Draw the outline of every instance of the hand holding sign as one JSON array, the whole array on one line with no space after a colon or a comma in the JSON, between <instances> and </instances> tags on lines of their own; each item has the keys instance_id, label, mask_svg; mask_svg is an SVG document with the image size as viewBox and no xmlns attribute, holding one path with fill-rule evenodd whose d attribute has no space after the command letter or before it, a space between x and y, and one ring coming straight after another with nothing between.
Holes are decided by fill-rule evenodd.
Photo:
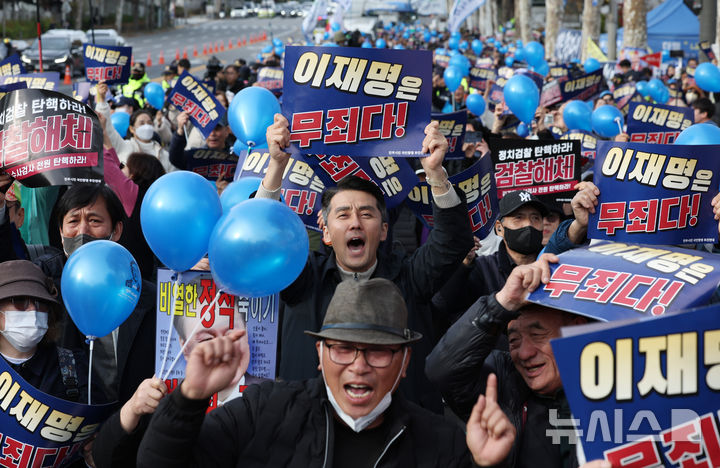
<instances>
[{"instance_id":1,"label":"hand holding sign","mask_svg":"<svg viewBox=\"0 0 720 468\"><path fill-rule=\"evenodd\" d=\"M247 332L243 330L234 330L226 335L202 342L193 349L186 366L185 373L185 379L180 387L181 394L187 398L199 400L206 400L219 391L229 386L236 374L242 358L242 348L240 338Z\"/></svg>"},{"instance_id":2,"label":"hand holding sign","mask_svg":"<svg viewBox=\"0 0 720 468\"><path fill-rule=\"evenodd\" d=\"M541 284L547 284L550 279L550 271L549 262L558 263L558 256L551 254L544 254L536 261L527 265L515 266L502 289L495 296L498 303L505 309L509 311L516 311L527 303L526 299L529 293L533 291Z\"/></svg>"},{"instance_id":3,"label":"hand holding sign","mask_svg":"<svg viewBox=\"0 0 720 468\"><path fill-rule=\"evenodd\" d=\"M263 180L263 187L271 191L276 190L281 187L284 170L291 155L283 150L288 147L290 140L290 133L288 128L289 122L282 114L276 113L274 116L274 122L266 129L266 137L271 159Z\"/></svg>"},{"instance_id":4,"label":"hand holding sign","mask_svg":"<svg viewBox=\"0 0 720 468\"><path fill-rule=\"evenodd\" d=\"M589 219L589 214L594 214L598 203L599 189L591 182L581 182L574 187L579 191L571 200L571 205L575 219L572 223L568 231L568 236L571 241L576 244L580 244L585 241Z\"/></svg>"},{"instance_id":5,"label":"hand holding sign","mask_svg":"<svg viewBox=\"0 0 720 468\"><path fill-rule=\"evenodd\" d=\"M497 378L495 374L490 374L487 380L485 395L480 395L472 411L466 427L467 431L466 442L472 454L474 462L480 466L496 465L506 458L514 442L516 434L515 428L498 404L497 399Z\"/></svg>"},{"instance_id":6,"label":"hand holding sign","mask_svg":"<svg viewBox=\"0 0 720 468\"><path fill-rule=\"evenodd\" d=\"M422 150L423 153L430 153L429 156L419 159L422 165L428 179L439 181L446 180L447 176L443 169L442 164L445 154L447 153L448 145L447 139L439 132L439 124L436 120L426 126L425 131L426 136L423 141ZM443 194L447 190L442 190Z\"/></svg>"},{"instance_id":7,"label":"hand holding sign","mask_svg":"<svg viewBox=\"0 0 720 468\"><path fill-rule=\"evenodd\" d=\"M167 387L163 381L157 378L148 378L141 383L131 398L122 407L120 413L120 422L121 426L126 433L130 433L135 430L142 416L146 414L153 414L162 399L167 393Z\"/></svg>"}]
</instances>

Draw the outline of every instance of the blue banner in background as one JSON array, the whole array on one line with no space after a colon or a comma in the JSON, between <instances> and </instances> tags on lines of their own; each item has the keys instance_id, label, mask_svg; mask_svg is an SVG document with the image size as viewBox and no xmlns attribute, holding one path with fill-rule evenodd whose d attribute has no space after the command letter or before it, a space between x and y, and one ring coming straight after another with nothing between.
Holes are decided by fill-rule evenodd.
<instances>
[{"instance_id":1,"label":"blue banner in background","mask_svg":"<svg viewBox=\"0 0 720 468\"><path fill-rule=\"evenodd\" d=\"M603 80L603 69L599 69L594 72L571 79L566 80L560 84L560 89L562 97L562 101L567 101L575 99L580 100L588 100L600 92L600 86Z\"/></svg>"},{"instance_id":2,"label":"blue banner in background","mask_svg":"<svg viewBox=\"0 0 720 468\"><path fill-rule=\"evenodd\" d=\"M25 69L20 58L19 54L15 53L0 62L0 76L8 76L24 74L27 73Z\"/></svg>"},{"instance_id":3,"label":"blue banner in background","mask_svg":"<svg viewBox=\"0 0 720 468\"><path fill-rule=\"evenodd\" d=\"M493 174L493 166L491 157L482 157L474 165L458 174L449 177L449 181L464 192L466 196L468 209L468 215L474 235L480 238L485 238L490 232L493 227L498 210L497 191ZM432 228L434 223L432 205L431 187L426 182L420 182L408 195L405 203L422 222L427 228Z\"/></svg>"},{"instance_id":4,"label":"blue banner in background","mask_svg":"<svg viewBox=\"0 0 720 468\"><path fill-rule=\"evenodd\" d=\"M382 157L353 157L345 155L306 155L305 160L314 168L317 175L327 187L335 186L343 178L350 175L357 176L374 182L384 194L387 208L391 209L401 203L410 191L419 182L415 172L407 161L402 158Z\"/></svg>"},{"instance_id":5,"label":"blue banner in background","mask_svg":"<svg viewBox=\"0 0 720 468\"><path fill-rule=\"evenodd\" d=\"M58 72L45 72L41 73L36 73L6 76L0 76L0 86L2 86L24 82L27 88L37 89L54 90L58 88L60 80L60 76Z\"/></svg>"},{"instance_id":6,"label":"blue banner in background","mask_svg":"<svg viewBox=\"0 0 720 468\"><path fill-rule=\"evenodd\" d=\"M630 102L627 117L627 132L630 136L630 142L660 144L672 144L681 131L693 124L694 118L693 107L678 107L659 104Z\"/></svg>"},{"instance_id":7,"label":"blue banner in background","mask_svg":"<svg viewBox=\"0 0 720 468\"><path fill-rule=\"evenodd\" d=\"M321 199L325 186L308 162L304 160L291 157L283 175L282 184L282 199L302 220L307 228L318 231L317 218L322 206ZM234 180L245 177L263 177L267 169L270 159L268 149L254 149L249 155L247 151L242 151L238 156L238 165L241 169L235 171Z\"/></svg>"},{"instance_id":8,"label":"blue banner in background","mask_svg":"<svg viewBox=\"0 0 720 468\"><path fill-rule=\"evenodd\" d=\"M176 84L172 89L167 99L180 110L188 113L191 121L200 132L201 132L206 139L227 111L225 108L209 90L198 80L185 70L177 80Z\"/></svg>"},{"instance_id":9,"label":"blue banner in background","mask_svg":"<svg viewBox=\"0 0 720 468\"><path fill-rule=\"evenodd\" d=\"M446 138L448 142L448 150L445 156L445 160L456 159L462 159L466 156L463 150L463 145L465 137L467 120L468 116L467 110L463 110L451 113L444 114L434 113L431 116L432 121L439 121L439 130Z\"/></svg>"},{"instance_id":10,"label":"blue banner in background","mask_svg":"<svg viewBox=\"0 0 720 468\"><path fill-rule=\"evenodd\" d=\"M561 376L564 390L574 419L559 419L551 413L550 420L555 422L555 428L547 432L557 444L561 437L577 437L587 460L606 459L615 467L631 466L635 468L690 466L699 467L720 467L720 440L718 406L720 399L720 380L718 372L720 361L720 329L717 318L720 308L712 307L614 326L588 326L563 328L564 338L552 340L553 351Z\"/></svg>"},{"instance_id":11,"label":"blue banner in background","mask_svg":"<svg viewBox=\"0 0 720 468\"><path fill-rule=\"evenodd\" d=\"M592 245L573 249L559 254L559 264L550 264L552 274L549 283L529 294L528 301L603 321L623 320L647 316L658 316L707 304L720 282L720 256L703 251L666 246L652 246L602 241Z\"/></svg>"},{"instance_id":12,"label":"blue banner in background","mask_svg":"<svg viewBox=\"0 0 720 468\"><path fill-rule=\"evenodd\" d=\"M432 56L430 51L370 49L333 47L307 47L287 46L285 54L283 100L283 113L290 123L291 141L290 151L294 154L342 154L353 156L421 157L425 126L430 122L432 82Z\"/></svg>"},{"instance_id":13,"label":"blue banner in background","mask_svg":"<svg viewBox=\"0 0 720 468\"><path fill-rule=\"evenodd\" d=\"M58 467L65 466L79 458L83 446L115 409L115 404L101 405L87 405L68 401L45 394L28 383L2 358L0 358L0 429L0 465L4 467Z\"/></svg>"},{"instance_id":14,"label":"blue banner in background","mask_svg":"<svg viewBox=\"0 0 720 468\"><path fill-rule=\"evenodd\" d=\"M219 151L206 148L199 148L189 151L190 156L187 159L187 170L197 173L209 180L215 181L222 175L224 179L232 179L236 171L238 156L225 151Z\"/></svg>"},{"instance_id":15,"label":"blue banner in background","mask_svg":"<svg viewBox=\"0 0 720 468\"><path fill-rule=\"evenodd\" d=\"M603 239L650 244L715 243L718 239L718 223L714 218L711 200L718 192L720 160L717 156L718 146L663 145L640 143L603 142L599 146L594 171L594 182L600 190L596 212L589 217L588 237L592 239Z\"/></svg>"},{"instance_id":16,"label":"blue banner in background","mask_svg":"<svg viewBox=\"0 0 720 468\"><path fill-rule=\"evenodd\" d=\"M494 68L488 67L472 67L470 70L470 79L469 86L484 92L487 87L487 83L490 81L495 81L497 77L497 72Z\"/></svg>"},{"instance_id":17,"label":"blue banner in background","mask_svg":"<svg viewBox=\"0 0 720 468\"><path fill-rule=\"evenodd\" d=\"M283 69L279 67L263 67L258 70L256 84L269 90L276 96L282 95L283 89Z\"/></svg>"},{"instance_id":18,"label":"blue banner in background","mask_svg":"<svg viewBox=\"0 0 720 468\"><path fill-rule=\"evenodd\" d=\"M132 47L85 44L83 52L85 72L86 80L92 83L97 83L103 81L109 84L123 84L129 81L131 65Z\"/></svg>"}]
</instances>

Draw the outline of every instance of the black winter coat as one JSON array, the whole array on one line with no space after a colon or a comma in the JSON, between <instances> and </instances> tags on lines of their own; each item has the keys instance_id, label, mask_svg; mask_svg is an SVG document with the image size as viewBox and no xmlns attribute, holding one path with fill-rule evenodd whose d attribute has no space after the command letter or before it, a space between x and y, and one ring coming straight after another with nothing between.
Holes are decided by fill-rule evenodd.
<instances>
[{"instance_id":1,"label":"black winter coat","mask_svg":"<svg viewBox=\"0 0 720 468\"><path fill-rule=\"evenodd\" d=\"M157 468L206 467L297 467L302 468L334 466L333 455L334 449L333 411L327 399L322 378L299 382L268 382L248 387L244 395L205 415L207 400L188 400L177 390L163 401L154 415L139 449L137 466ZM470 467L471 463L463 431L443 418L433 414L395 395L390 408L386 411L384 423L388 428L383 450L377 463L378 467Z\"/></svg>"},{"instance_id":2,"label":"black winter coat","mask_svg":"<svg viewBox=\"0 0 720 468\"><path fill-rule=\"evenodd\" d=\"M472 235L463 192L458 190L462 203L450 209L440 209L433 202L433 211L435 224L427 242L409 257L402 249L393 250L390 255L385 255L382 248L378 249L378 263L372 277L389 279L398 286L406 302L409 314L407 327L423 334L423 339L413 346L413 358L408 368L408 377L401 382L400 392L407 399L436 412L442 411L440 395L430 384L424 374L424 360L445 329L437 329L437 318L432 316L429 304L432 297L461 264L462 260L473 245ZM342 281L331 249L328 253L311 252L303 272L290 286L280 293L285 308L281 316L281 336L279 377L285 380L302 380L318 376L318 359L315 344L316 339L303 333L305 330L316 331L320 329L328 306L336 287Z\"/></svg>"}]
</instances>

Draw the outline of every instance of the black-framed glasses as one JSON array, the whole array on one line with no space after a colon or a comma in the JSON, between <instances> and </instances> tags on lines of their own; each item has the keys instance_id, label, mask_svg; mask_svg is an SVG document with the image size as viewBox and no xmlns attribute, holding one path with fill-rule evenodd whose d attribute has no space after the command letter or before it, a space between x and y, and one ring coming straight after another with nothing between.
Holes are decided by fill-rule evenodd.
<instances>
[{"instance_id":1,"label":"black-framed glasses","mask_svg":"<svg viewBox=\"0 0 720 468\"><path fill-rule=\"evenodd\" d=\"M403 349L401 348L397 349L383 348L359 348L355 346L347 344L330 344L325 341L325 345L328 349L330 359L335 363L341 365L350 365L355 361L359 353L362 352L368 365L375 368L383 368L388 367L391 363L395 354Z\"/></svg>"},{"instance_id":2,"label":"black-framed glasses","mask_svg":"<svg viewBox=\"0 0 720 468\"><path fill-rule=\"evenodd\" d=\"M8 298L13 307L17 311L23 311L30 310L34 306L34 310L41 312L49 312L50 308L49 304L36 298L31 297L27 296L16 296Z\"/></svg>"}]
</instances>

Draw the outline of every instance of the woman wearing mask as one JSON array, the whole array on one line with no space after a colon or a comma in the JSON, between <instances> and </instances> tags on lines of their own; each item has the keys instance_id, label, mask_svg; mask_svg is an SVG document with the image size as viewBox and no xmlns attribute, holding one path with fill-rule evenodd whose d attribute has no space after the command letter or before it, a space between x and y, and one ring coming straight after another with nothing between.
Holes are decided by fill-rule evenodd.
<instances>
[{"instance_id":1,"label":"woman wearing mask","mask_svg":"<svg viewBox=\"0 0 720 468\"><path fill-rule=\"evenodd\" d=\"M137 152L149 154L157 158L167 173L175 169L170 163L168 154L161 144L153 139L156 129L153 123L153 118L150 112L146 110L135 111L131 116L128 130L129 138L125 139L118 133L110 121L110 109L105 99L108 89L106 83L98 83L97 88L97 104L95 110L98 115L103 115L106 119L104 130L108 135L120 161L125 164L129 155Z\"/></svg>"}]
</instances>

